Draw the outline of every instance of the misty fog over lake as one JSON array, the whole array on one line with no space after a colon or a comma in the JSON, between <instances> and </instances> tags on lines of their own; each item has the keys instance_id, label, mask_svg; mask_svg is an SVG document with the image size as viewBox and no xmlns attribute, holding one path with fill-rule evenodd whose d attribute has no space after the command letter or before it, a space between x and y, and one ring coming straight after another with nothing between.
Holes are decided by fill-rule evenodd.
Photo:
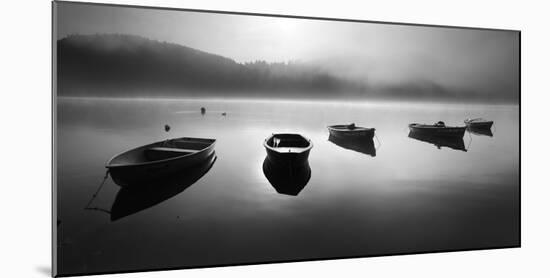
<instances>
[{"instance_id":1,"label":"misty fog over lake","mask_svg":"<svg viewBox=\"0 0 550 278\"><path fill-rule=\"evenodd\" d=\"M220 97L263 97L272 98L273 93L283 98L364 99L479 101L491 103L519 103L519 32L465 29L368 23L269 17L103 6L64 3L58 7L57 50L59 80L57 85L60 95L136 96L187 97L190 92L202 92L198 96L213 95ZM185 88L190 90L174 92Z\"/></svg>"},{"instance_id":2,"label":"misty fog over lake","mask_svg":"<svg viewBox=\"0 0 550 278\"><path fill-rule=\"evenodd\" d=\"M430 27L162 10L55 2L55 148L56 244L57 272L65 275L176 268L493 248L520 246L520 181L519 32ZM148 183L145 190L135 190L117 183L105 166L116 156L138 147L182 137L215 139L214 155L168 179ZM270 165L264 140L277 133L300 133L312 147L302 168ZM493 122L489 129L468 128L463 136L442 137L413 134L409 123L432 124L442 120L449 127L465 128L465 119L484 118ZM372 140L348 140L329 137L328 125L362 126L376 129ZM288 189L288 172L298 185ZM196 151L180 147L179 152Z\"/></svg>"}]
</instances>

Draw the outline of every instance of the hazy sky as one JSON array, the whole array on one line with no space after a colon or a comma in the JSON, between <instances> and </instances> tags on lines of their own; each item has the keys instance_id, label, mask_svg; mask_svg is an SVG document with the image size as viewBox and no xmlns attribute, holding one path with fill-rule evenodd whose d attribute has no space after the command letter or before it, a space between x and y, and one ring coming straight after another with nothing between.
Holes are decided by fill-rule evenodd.
<instances>
[{"instance_id":1,"label":"hazy sky","mask_svg":"<svg viewBox=\"0 0 550 278\"><path fill-rule=\"evenodd\" d=\"M362 23L219 14L102 6L84 4L58 3L58 39L74 34L117 33L138 35L152 39L176 43L231 58L239 62L262 60L273 62L300 61L318 64L340 76L366 81L370 84L400 84L404 82L431 81L456 90L472 90L484 94L517 95L519 52L519 37L517 32L475 30Z\"/></svg>"}]
</instances>

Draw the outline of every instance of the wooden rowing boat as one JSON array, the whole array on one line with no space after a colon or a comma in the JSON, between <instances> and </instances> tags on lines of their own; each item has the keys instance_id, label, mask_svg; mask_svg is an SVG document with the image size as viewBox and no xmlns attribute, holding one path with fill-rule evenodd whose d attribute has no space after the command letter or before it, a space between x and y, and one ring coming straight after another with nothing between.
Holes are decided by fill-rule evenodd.
<instances>
[{"instance_id":1,"label":"wooden rowing boat","mask_svg":"<svg viewBox=\"0 0 550 278\"><path fill-rule=\"evenodd\" d=\"M372 139L375 133L375 128L369 128L357 126L353 123L348 125L332 125L327 127L331 136L345 138L366 137Z\"/></svg>"},{"instance_id":2,"label":"wooden rowing boat","mask_svg":"<svg viewBox=\"0 0 550 278\"><path fill-rule=\"evenodd\" d=\"M215 139L196 138L188 137L182 137L154 143L135 148L117 155L112 158L106 163L105 167L109 169L109 172L115 183L123 187L136 186L149 183L161 179L166 178L187 168L198 164L204 161L214 153Z\"/></svg>"},{"instance_id":3,"label":"wooden rowing boat","mask_svg":"<svg viewBox=\"0 0 550 278\"><path fill-rule=\"evenodd\" d=\"M476 118L474 119L466 119L464 122L468 128L483 129L491 129L492 125L493 125L493 121L486 120L482 118Z\"/></svg>"},{"instance_id":4,"label":"wooden rowing boat","mask_svg":"<svg viewBox=\"0 0 550 278\"><path fill-rule=\"evenodd\" d=\"M466 129L466 127L454 127L446 126L445 123L440 121L432 125L413 123L408 125L411 132L413 132L417 134L421 134L433 136L456 137L463 137Z\"/></svg>"},{"instance_id":5,"label":"wooden rowing boat","mask_svg":"<svg viewBox=\"0 0 550 278\"><path fill-rule=\"evenodd\" d=\"M307 162L311 148L313 147L312 141L299 134L283 133L278 134L273 134L264 140L264 146L266 150L268 158L272 163L280 163L287 164L287 163L295 165Z\"/></svg>"}]
</instances>

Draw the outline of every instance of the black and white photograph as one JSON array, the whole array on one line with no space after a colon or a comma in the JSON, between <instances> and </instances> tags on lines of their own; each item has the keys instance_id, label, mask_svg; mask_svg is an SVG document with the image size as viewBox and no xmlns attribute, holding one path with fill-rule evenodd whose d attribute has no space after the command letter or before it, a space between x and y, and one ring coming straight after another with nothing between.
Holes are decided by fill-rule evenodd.
<instances>
[{"instance_id":1,"label":"black and white photograph","mask_svg":"<svg viewBox=\"0 0 550 278\"><path fill-rule=\"evenodd\" d=\"M53 5L53 244L54 276L65 276L350 258L520 247L520 31L321 18L55 1Z\"/></svg>"}]
</instances>

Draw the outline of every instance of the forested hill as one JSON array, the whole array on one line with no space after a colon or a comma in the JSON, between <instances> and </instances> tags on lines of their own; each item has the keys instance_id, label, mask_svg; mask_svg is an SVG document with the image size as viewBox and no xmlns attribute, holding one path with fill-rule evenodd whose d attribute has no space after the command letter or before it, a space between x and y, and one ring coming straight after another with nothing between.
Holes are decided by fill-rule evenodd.
<instances>
[{"instance_id":1,"label":"forested hill","mask_svg":"<svg viewBox=\"0 0 550 278\"><path fill-rule=\"evenodd\" d=\"M240 64L231 59L180 45L152 40L136 36L112 34L100 35L74 35L58 40L57 44L58 74L58 91L60 95L78 96L82 95L109 96L161 96L184 97L193 94L222 96L231 95L260 97L264 95L268 96L274 93L284 96L315 97L325 97L336 94L342 94L359 96L365 93L365 88L357 82L352 82L340 79L313 66L295 63L267 63L262 61Z\"/></svg>"}]
</instances>

